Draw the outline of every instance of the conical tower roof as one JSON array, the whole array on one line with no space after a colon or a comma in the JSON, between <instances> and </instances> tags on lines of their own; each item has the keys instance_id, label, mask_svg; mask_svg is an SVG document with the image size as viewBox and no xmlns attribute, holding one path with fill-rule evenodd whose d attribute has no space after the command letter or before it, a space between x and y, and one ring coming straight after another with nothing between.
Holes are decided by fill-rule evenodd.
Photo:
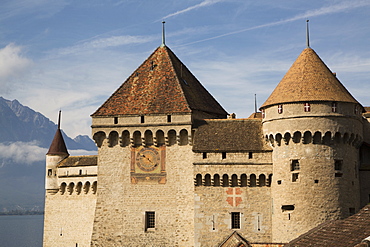
<instances>
[{"instance_id":1,"label":"conical tower roof","mask_svg":"<svg viewBox=\"0 0 370 247\"><path fill-rule=\"evenodd\" d=\"M195 110L223 116L226 117L227 113L206 89L201 84L196 78L166 45L162 45L155 50L134 72L108 99L96 112L92 114L93 117L100 116L133 115L154 114L190 113Z\"/></svg>"},{"instance_id":2,"label":"conical tower roof","mask_svg":"<svg viewBox=\"0 0 370 247\"><path fill-rule=\"evenodd\" d=\"M49 148L47 155L69 155L67 148L64 141L60 127L60 124L61 112L59 112L58 127L55 134L52 142Z\"/></svg>"},{"instance_id":3,"label":"conical tower roof","mask_svg":"<svg viewBox=\"0 0 370 247\"><path fill-rule=\"evenodd\" d=\"M261 107L262 108L273 105L285 103L315 101L330 101L343 102L358 103L356 99L352 96L320 58L312 48L306 48L302 52L266 101Z\"/></svg>"}]
</instances>

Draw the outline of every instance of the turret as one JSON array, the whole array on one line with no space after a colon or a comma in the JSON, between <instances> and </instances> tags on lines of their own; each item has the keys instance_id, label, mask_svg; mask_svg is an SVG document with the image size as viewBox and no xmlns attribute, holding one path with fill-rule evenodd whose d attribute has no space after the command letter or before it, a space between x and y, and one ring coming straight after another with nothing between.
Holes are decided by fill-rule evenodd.
<instances>
[{"instance_id":1,"label":"turret","mask_svg":"<svg viewBox=\"0 0 370 247\"><path fill-rule=\"evenodd\" d=\"M360 208L358 167L359 161L359 146L362 141L363 131L361 115L363 108L352 96L312 49L307 47L300 55L262 107L264 136L273 148L273 181L271 187L273 209L272 222L272 242L288 242L327 220L343 218L355 213Z\"/></svg>"},{"instance_id":2,"label":"turret","mask_svg":"<svg viewBox=\"0 0 370 247\"><path fill-rule=\"evenodd\" d=\"M61 111L59 111L58 127L55 134L54 138L51 144L48 152L46 155L46 169L45 188L47 193L53 194L57 193L59 189L57 177L57 167L60 162L64 159L69 156L68 150L67 149L61 132L60 125Z\"/></svg>"}]
</instances>

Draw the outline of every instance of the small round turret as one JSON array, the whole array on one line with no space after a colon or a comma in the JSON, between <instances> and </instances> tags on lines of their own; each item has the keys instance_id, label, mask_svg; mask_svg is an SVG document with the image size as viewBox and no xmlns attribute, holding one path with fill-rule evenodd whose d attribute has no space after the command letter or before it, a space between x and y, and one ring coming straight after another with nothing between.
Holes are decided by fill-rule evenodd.
<instances>
[{"instance_id":1,"label":"small round turret","mask_svg":"<svg viewBox=\"0 0 370 247\"><path fill-rule=\"evenodd\" d=\"M57 167L60 162L64 159L69 156L68 151L65 144L60 128L60 124L61 111L59 112L58 127L53 140L51 144L48 152L46 155L46 169L45 188L48 193L53 194L57 193L59 189L57 175Z\"/></svg>"}]
</instances>

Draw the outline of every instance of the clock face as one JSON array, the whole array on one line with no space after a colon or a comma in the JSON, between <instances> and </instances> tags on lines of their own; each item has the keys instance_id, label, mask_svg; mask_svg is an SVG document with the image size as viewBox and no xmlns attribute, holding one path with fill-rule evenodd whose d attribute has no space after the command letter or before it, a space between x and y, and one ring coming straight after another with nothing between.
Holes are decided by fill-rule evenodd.
<instances>
[{"instance_id":1,"label":"clock face","mask_svg":"<svg viewBox=\"0 0 370 247\"><path fill-rule=\"evenodd\" d=\"M160 161L158 151L152 148L142 148L138 153L136 159L137 166L143 171L146 172L150 172L155 170L159 165Z\"/></svg>"}]
</instances>

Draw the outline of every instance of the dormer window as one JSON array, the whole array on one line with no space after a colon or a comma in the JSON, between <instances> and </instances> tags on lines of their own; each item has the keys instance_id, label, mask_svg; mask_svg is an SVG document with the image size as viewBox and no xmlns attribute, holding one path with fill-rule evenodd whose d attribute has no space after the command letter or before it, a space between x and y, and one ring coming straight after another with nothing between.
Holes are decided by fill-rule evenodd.
<instances>
[{"instance_id":1,"label":"dormer window","mask_svg":"<svg viewBox=\"0 0 370 247\"><path fill-rule=\"evenodd\" d=\"M304 112L310 112L310 103L304 103Z\"/></svg>"},{"instance_id":2,"label":"dormer window","mask_svg":"<svg viewBox=\"0 0 370 247\"><path fill-rule=\"evenodd\" d=\"M337 103L336 102L332 102L332 112L336 113L337 111Z\"/></svg>"},{"instance_id":3,"label":"dormer window","mask_svg":"<svg viewBox=\"0 0 370 247\"><path fill-rule=\"evenodd\" d=\"M278 112L280 115L283 111L283 105L278 105Z\"/></svg>"}]
</instances>

